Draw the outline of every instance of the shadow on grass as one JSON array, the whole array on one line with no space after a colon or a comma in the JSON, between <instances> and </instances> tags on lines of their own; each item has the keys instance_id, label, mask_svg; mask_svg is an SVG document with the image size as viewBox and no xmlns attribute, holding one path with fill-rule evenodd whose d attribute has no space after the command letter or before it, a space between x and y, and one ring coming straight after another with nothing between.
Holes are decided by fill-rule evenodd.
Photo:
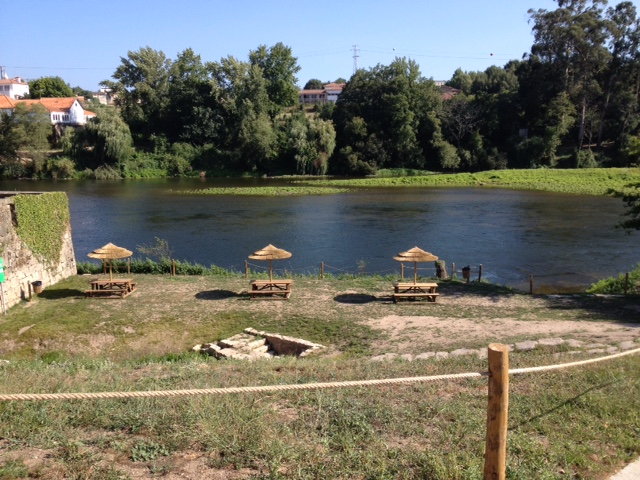
<instances>
[{"instance_id":1,"label":"shadow on grass","mask_svg":"<svg viewBox=\"0 0 640 480\"><path fill-rule=\"evenodd\" d=\"M210 290L206 291L200 292L195 295L196 298L202 300L222 300L231 298L240 297L240 296L237 292L226 290Z\"/></svg>"},{"instance_id":2,"label":"shadow on grass","mask_svg":"<svg viewBox=\"0 0 640 480\"><path fill-rule=\"evenodd\" d=\"M580 399L591 392L599 390L603 390L612 385L620 382L619 379L598 385L592 386L581 393L547 410L527 419L522 420L521 422L508 428L509 431L516 431L522 427L526 426L526 425L550 415L564 408L564 407L573 405Z\"/></svg>"},{"instance_id":3,"label":"shadow on grass","mask_svg":"<svg viewBox=\"0 0 640 480\"><path fill-rule=\"evenodd\" d=\"M40 294L36 294L38 298L49 300L53 300L72 297L84 297L84 291L75 289L45 289Z\"/></svg>"},{"instance_id":4,"label":"shadow on grass","mask_svg":"<svg viewBox=\"0 0 640 480\"><path fill-rule=\"evenodd\" d=\"M334 297L334 301L339 303L352 304L364 304L374 302L380 300L375 296L367 294L341 294Z\"/></svg>"}]
</instances>

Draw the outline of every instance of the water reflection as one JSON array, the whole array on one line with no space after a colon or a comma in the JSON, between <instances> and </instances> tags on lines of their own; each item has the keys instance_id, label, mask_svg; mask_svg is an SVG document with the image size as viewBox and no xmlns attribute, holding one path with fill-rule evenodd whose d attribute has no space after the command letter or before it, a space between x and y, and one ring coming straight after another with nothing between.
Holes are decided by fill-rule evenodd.
<instances>
[{"instance_id":1,"label":"water reflection","mask_svg":"<svg viewBox=\"0 0 640 480\"><path fill-rule=\"evenodd\" d=\"M230 186L276 185L287 181L268 179L163 179L157 180L57 182L53 181L19 182L0 182L0 190L66 191L69 197L76 257L83 262L95 247L111 242L135 251L139 245L153 245L157 237L167 241L177 259L241 270L250 253L271 243L292 252L294 257L279 263L278 268L296 271L317 271L321 262L338 271L399 272L399 265L391 259L399 252L418 246L457 266L483 264L483 276L497 283L527 288L530 272L535 275L537 289L548 285L556 289L568 287L581 289L600 278L628 271L639 260L636 237L615 229L624 209L620 200L606 197L576 196L536 192L483 189L424 189L420 188L366 189L340 195L275 197L171 195L168 190Z\"/></svg>"}]
</instances>

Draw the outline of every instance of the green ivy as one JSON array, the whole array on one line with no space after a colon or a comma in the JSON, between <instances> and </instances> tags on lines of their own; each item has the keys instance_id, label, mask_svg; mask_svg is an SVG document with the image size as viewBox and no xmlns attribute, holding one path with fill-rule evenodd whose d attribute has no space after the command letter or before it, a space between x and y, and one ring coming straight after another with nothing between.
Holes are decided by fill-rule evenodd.
<instances>
[{"instance_id":1,"label":"green ivy","mask_svg":"<svg viewBox=\"0 0 640 480\"><path fill-rule=\"evenodd\" d=\"M36 195L18 195L14 197L14 201L17 226L17 233L21 240L30 248L32 252L43 260L52 263L58 263L63 245L63 236L70 223L70 215L67 195L63 192L50 192Z\"/></svg>"}]
</instances>

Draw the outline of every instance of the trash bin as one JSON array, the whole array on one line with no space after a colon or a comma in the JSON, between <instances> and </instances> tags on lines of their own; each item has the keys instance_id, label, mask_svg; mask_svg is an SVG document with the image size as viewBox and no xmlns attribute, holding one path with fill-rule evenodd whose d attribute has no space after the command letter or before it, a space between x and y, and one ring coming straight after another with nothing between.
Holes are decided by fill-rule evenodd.
<instances>
[{"instance_id":1,"label":"trash bin","mask_svg":"<svg viewBox=\"0 0 640 480\"><path fill-rule=\"evenodd\" d=\"M35 294L39 294L42 293L43 289L42 281L36 281L32 282L33 289Z\"/></svg>"},{"instance_id":2,"label":"trash bin","mask_svg":"<svg viewBox=\"0 0 640 480\"><path fill-rule=\"evenodd\" d=\"M470 274L471 270L470 266L467 266L462 268L462 274L464 279L468 281L470 278Z\"/></svg>"}]
</instances>

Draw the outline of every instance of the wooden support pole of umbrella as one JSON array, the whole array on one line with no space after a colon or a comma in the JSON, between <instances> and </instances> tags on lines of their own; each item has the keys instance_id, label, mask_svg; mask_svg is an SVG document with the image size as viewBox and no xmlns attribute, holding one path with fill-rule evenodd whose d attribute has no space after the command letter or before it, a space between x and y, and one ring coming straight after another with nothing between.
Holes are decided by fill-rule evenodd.
<instances>
[{"instance_id":1,"label":"wooden support pole of umbrella","mask_svg":"<svg viewBox=\"0 0 640 480\"><path fill-rule=\"evenodd\" d=\"M270 281L273 281L272 266L272 261L275 260L290 258L293 255L289 252L269 244L268 246L262 249L255 252L247 258L258 260L269 260L269 269Z\"/></svg>"},{"instance_id":2,"label":"wooden support pole of umbrella","mask_svg":"<svg viewBox=\"0 0 640 480\"><path fill-rule=\"evenodd\" d=\"M421 249L416 246L408 251L400 253L397 256L393 257L395 260L403 262L414 262L414 284L417 283L417 262L428 262L438 260L438 257L432 254Z\"/></svg>"},{"instance_id":3,"label":"wooden support pole of umbrella","mask_svg":"<svg viewBox=\"0 0 640 480\"><path fill-rule=\"evenodd\" d=\"M113 259L127 258L131 256L132 252L124 248L115 245L110 243L100 248L99 248L88 254L88 257L102 260L104 262L109 261L109 272L110 280L112 280L112 265Z\"/></svg>"}]
</instances>

